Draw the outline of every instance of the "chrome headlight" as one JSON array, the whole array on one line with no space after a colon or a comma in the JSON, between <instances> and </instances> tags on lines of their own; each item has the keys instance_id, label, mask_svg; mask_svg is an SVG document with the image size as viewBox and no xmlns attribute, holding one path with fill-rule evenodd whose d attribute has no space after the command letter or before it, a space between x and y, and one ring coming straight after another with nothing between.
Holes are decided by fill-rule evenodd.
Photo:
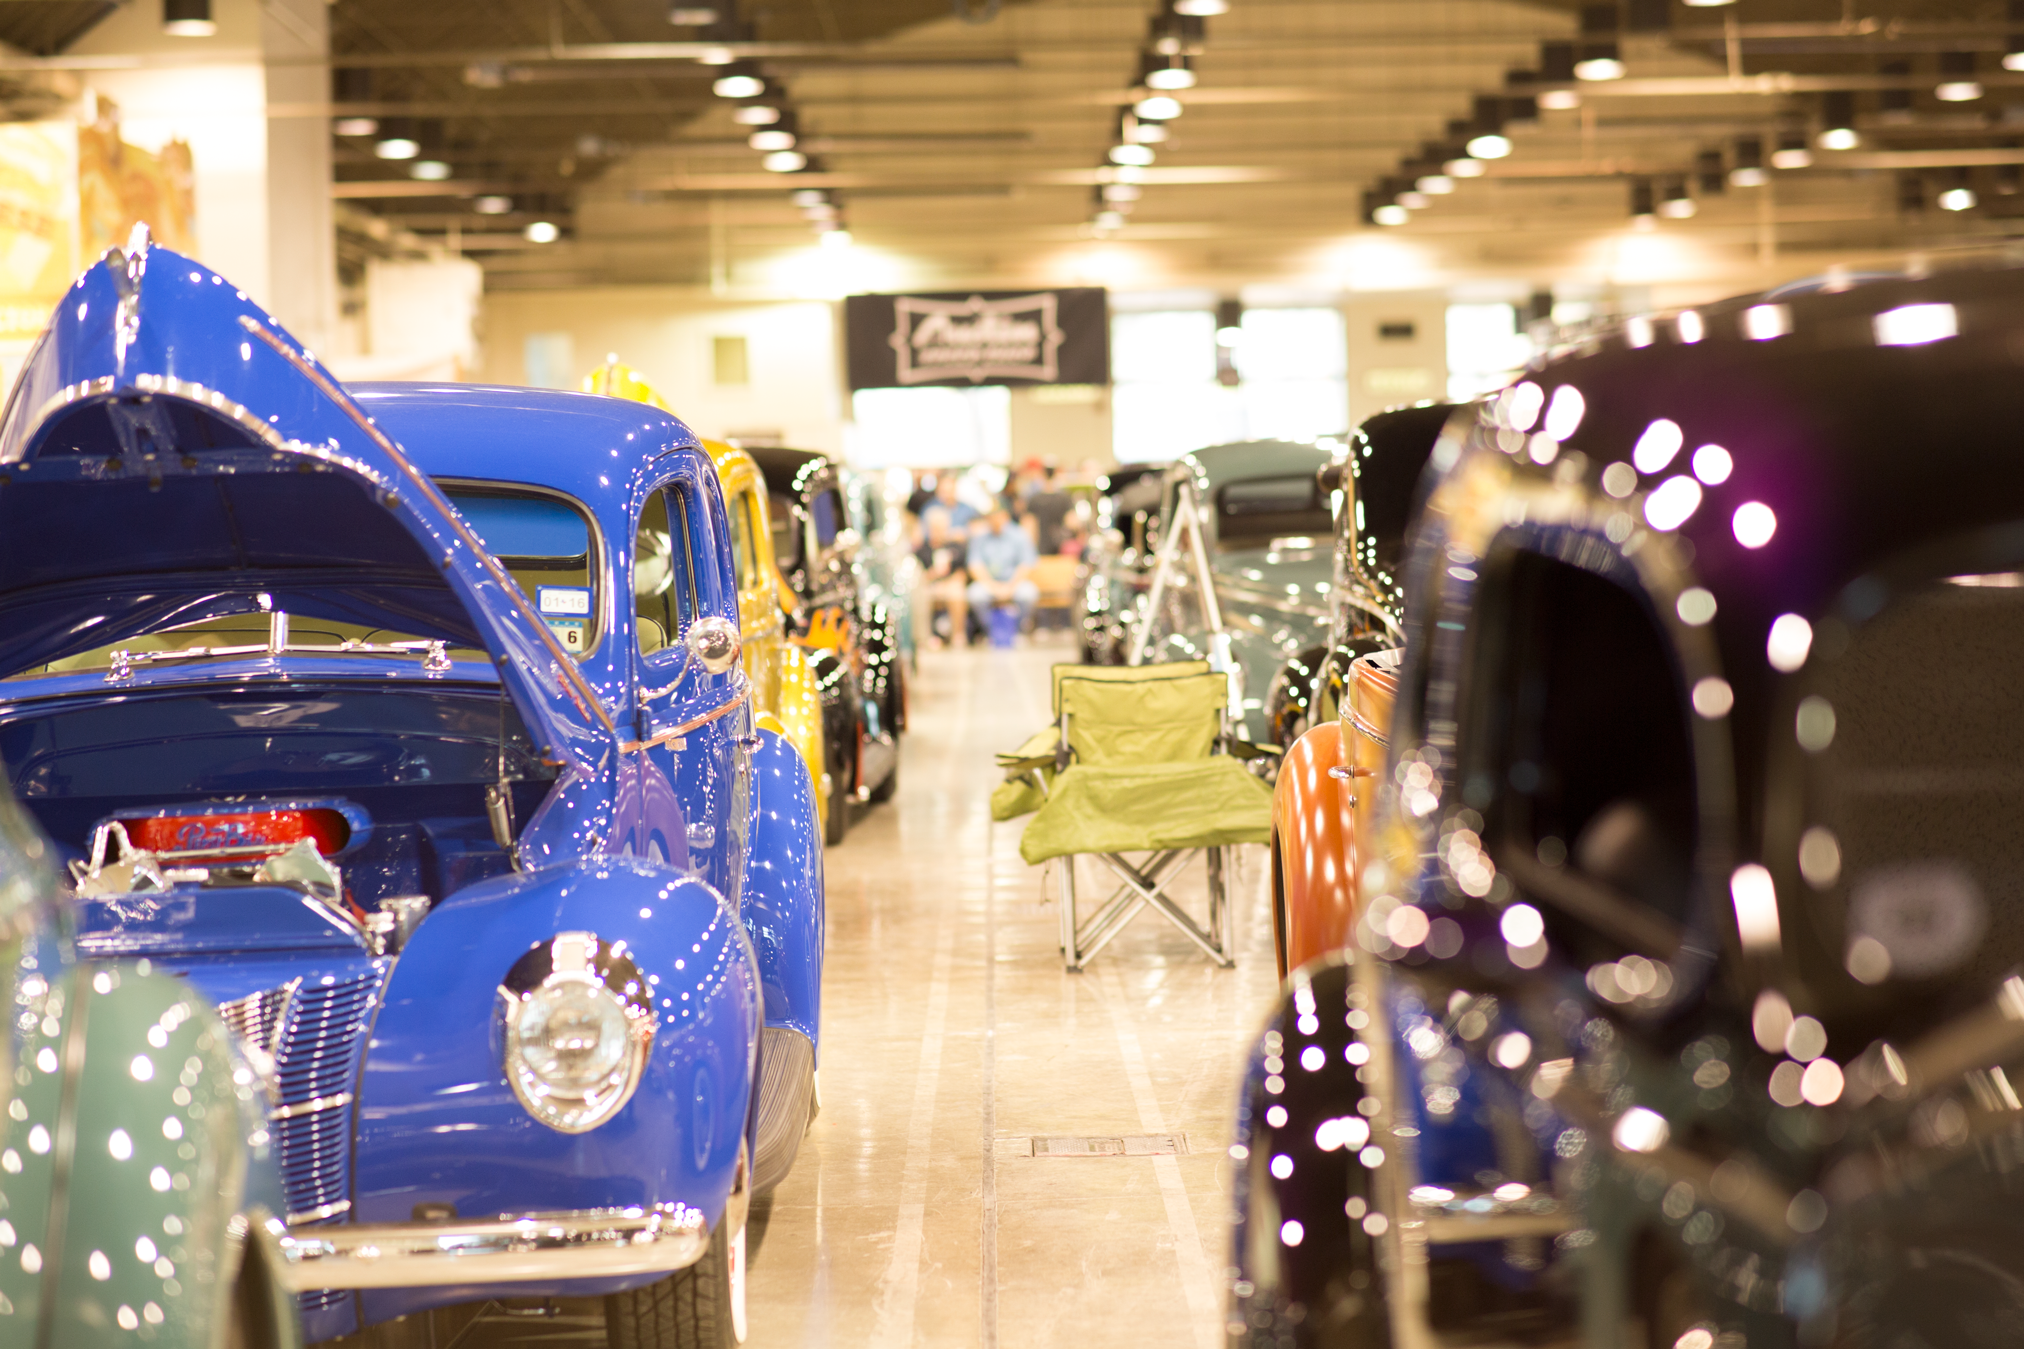
<instances>
[{"instance_id":1,"label":"chrome headlight","mask_svg":"<svg viewBox=\"0 0 2024 1349\"><path fill-rule=\"evenodd\" d=\"M624 952L587 932L568 932L536 946L515 963L499 987L506 1075L522 1105L535 1119L561 1132L584 1133L604 1123L626 1103L639 1083L657 1027L645 979Z\"/></svg>"}]
</instances>

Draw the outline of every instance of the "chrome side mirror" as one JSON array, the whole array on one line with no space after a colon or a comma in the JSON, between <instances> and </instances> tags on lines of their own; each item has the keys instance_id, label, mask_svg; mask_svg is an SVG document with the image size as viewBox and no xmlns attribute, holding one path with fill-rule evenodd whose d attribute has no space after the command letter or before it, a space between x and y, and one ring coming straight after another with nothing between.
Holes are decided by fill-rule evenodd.
<instances>
[{"instance_id":1,"label":"chrome side mirror","mask_svg":"<svg viewBox=\"0 0 2024 1349\"><path fill-rule=\"evenodd\" d=\"M689 652L705 671L713 675L726 673L739 661L742 647L741 636L737 625L725 618L705 615L689 624L685 639Z\"/></svg>"}]
</instances>

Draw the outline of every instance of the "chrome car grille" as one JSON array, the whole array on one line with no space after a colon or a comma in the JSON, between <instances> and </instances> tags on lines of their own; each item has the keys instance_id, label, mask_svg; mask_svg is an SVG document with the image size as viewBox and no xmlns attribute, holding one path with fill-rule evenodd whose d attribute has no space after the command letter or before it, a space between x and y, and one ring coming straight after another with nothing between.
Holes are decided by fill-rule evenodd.
<instances>
[{"instance_id":1,"label":"chrome car grille","mask_svg":"<svg viewBox=\"0 0 2024 1349\"><path fill-rule=\"evenodd\" d=\"M382 973L376 969L345 977L304 978L223 1004L219 1011L241 1039L270 1088L270 1119L291 1226L335 1219L349 1211L353 1090ZM347 1293L326 1291L301 1293L299 1302L305 1316L345 1300Z\"/></svg>"}]
</instances>

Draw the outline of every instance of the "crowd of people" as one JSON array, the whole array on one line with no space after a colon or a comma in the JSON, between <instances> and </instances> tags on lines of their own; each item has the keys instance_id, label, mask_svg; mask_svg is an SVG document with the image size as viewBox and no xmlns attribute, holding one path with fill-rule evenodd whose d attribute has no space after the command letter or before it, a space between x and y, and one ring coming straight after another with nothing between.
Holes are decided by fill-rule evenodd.
<instances>
[{"instance_id":1,"label":"crowd of people","mask_svg":"<svg viewBox=\"0 0 2024 1349\"><path fill-rule=\"evenodd\" d=\"M1043 558L1075 558L1080 552L1090 524L1087 493L1075 489L1094 484L1094 471L1083 474L1090 482L1073 481L1053 462L1033 458L995 485L1000 470L955 468L918 472L908 509L922 575L916 591L915 632L930 646L959 645L980 636L1004 643L1012 632L1029 629L1042 596Z\"/></svg>"}]
</instances>

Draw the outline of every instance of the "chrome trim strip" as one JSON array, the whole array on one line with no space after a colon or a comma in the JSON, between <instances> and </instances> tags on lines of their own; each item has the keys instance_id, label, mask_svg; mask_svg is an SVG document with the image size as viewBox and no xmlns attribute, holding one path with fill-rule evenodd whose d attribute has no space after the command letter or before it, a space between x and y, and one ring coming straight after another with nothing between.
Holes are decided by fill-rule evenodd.
<instances>
[{"instance_id":1,"label":"chrome trim strip","mask_svg":"<svg viewBox=\"0 0 2024 1349\"><path fill-rule=\"evenodd\" d=\"M1352 702L1345 702L1344 706L1355 730L1384 749L1390 749L1389 735L1375 726L1360 715Z\"/></svg>"},{"instance_id":2,"label":"chrome trim strip","mask_svg":"<svg viewBox=\"0 0 2024 1349\"><path fill-rule=\"evenodd\" d=\"M286 1219L287 1224L295 1224L319 1222L349 1212L352 1202L348 1199L342 1199L302 1212L289 1214Z\"/></svg>"},{"instance_id":3,"label":"chrome trim strip","mask_svg":"<svg viewBox=\"0 0 2024 1349\"><path fill-rule=\"evenodd\" d=\"M269 1112L269 1121L278 1122L326 1110L350 1105L355 1100L352 1092L341 1092L329 1096L317 1097L297 1104L276 1107Z\"/></svg>"},{"instance_id":4,"label":"chrome trim strip","mask_svg":"<svg viewBox=\"0 0 2024 1349\"><path fill-rule=\"evenodd\" d=\"M678 1203L654 1206L541 1213L478 1222L371 1224L299 1229L291 1225L278 1237L285 1262L279 1279L290 1293L326 1289L411 1288L613 1277L672 1271L695 1263L706 1251L710 1235L703 1212Z\"/></svg>"},{"instance_id":5,"label":"chrome trim strip","mask_svg":"<svg viewBox=\"0 0 2024 1349\"><path fill-rule=\"evenodd\" d=\"M745 679L735 697L710 712L644 741L622 741L619 747L621 753L634 753L675 741L690 732L730 714L748 701L752 692L750 681ZM678 749L684 747L678 743L674 746Z\"/></svg>"}]
</instances>

